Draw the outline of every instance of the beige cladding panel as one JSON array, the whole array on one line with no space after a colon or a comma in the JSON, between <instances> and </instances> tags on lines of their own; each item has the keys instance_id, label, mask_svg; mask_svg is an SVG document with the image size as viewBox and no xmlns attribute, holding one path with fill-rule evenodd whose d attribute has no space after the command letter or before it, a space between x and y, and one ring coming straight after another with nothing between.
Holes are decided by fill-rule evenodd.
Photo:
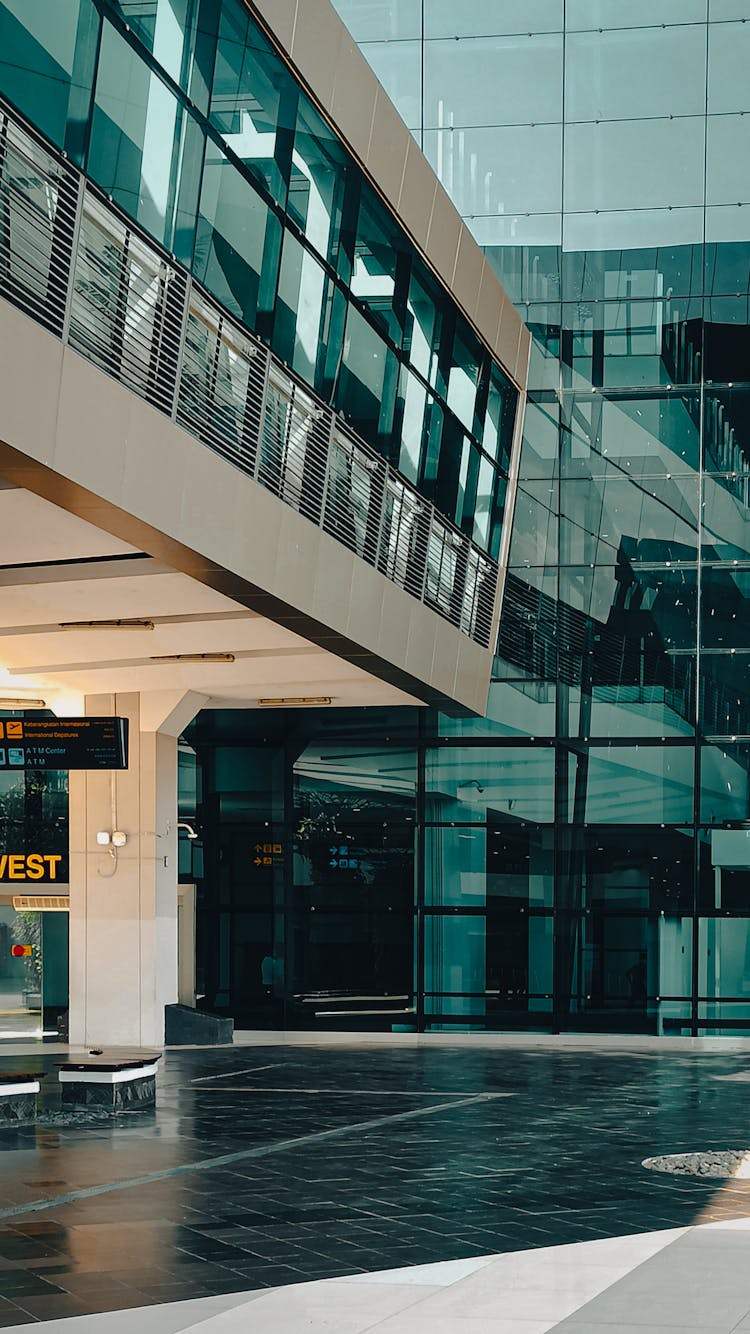
<instances>
[{"instance_id":1,"label":"beige cladding panel","mask_svg":"<svg viewBox=\"0 0 750 1334\"><path fill-rule=\"evenodd\" d=\"M442 656L451 662L465 636L261 486L69 348L63 351L56 339L9 304L0 301L0 341L5 351L0 363L0 474L250 607L428 702L461 705L480 712L486 707L492 652L471 643L469 653L473 675L466 674L460 695L446 694L432 680L432 664ZM41 429L31 439L17 413L17 387L27 385L29 364L34 366L33 417Z\"/></svg>"},{"instance_id":2,"label":"beige cladding panel","mask_svg":"<svg viewBox=\"0 0 750 1334\"><path fill-rule=\"evenodd\" d=\"M526 365L527 355L517 356L523 324L494 273L483 268L483 255L398 113L328 0L244 0L260 18L348 144L386 200L400 216L409 233L484 340L519 386L525 389L525 379L519 379ZM497 339L498 324L493 311L499 303L508 306L502 340Z\"/></svg>"}]
</instances>

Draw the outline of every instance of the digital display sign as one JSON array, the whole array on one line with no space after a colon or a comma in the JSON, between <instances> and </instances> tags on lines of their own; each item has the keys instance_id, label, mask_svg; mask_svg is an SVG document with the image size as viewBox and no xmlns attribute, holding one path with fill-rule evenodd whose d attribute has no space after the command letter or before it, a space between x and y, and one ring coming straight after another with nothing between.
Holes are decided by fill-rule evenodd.
<instances>
[{"instance_id":1,"label":"digital display sign","mask_svg":"<svg viewBox=\"0 0 750 1334\"><path fill-rule=\"evenodd\" d=\"M87 718L32 718L0 720L0 771L31 769L74 770L126 770L128 763L128 719L119 717Z\"/></svg>"}]
</instances>

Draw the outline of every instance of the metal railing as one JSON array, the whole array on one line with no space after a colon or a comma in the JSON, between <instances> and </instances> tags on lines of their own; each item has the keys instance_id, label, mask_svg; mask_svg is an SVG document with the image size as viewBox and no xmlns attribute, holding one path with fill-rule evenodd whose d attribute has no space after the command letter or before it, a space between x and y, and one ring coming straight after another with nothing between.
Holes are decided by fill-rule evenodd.
<instances>
[{"instance_id":1,"label":"metal railing","mask_svg":"<svg viewBox=\"0 0 750 1334\"><path fill-rule=\"evenodd\" d=\"M489 645L498 571L497 564L440 514L257 339L230 316L178 266L97 192L88 181L0 102L0 294L180 426L479 644Z\"/></svg>"}]
</instances>

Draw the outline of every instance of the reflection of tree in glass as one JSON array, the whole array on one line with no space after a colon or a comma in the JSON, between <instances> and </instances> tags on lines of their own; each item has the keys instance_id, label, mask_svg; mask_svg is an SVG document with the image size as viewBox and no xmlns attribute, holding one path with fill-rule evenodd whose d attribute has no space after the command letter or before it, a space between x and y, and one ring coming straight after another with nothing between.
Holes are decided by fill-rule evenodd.
<instances>
[{"instance_id":1,"label":"reflection of tree in glass","mask_svg":"<svg viewBox=\"0 0 750 1334\"><path fill-rule=\"evenodd\" d=\"M25 983L28 990L37 989L41 986L42 969L41 928L41 912L16 912L12 922L12 934L17 944L29 945L33 947L32 955L24 959Z\"/></svg>"}]
</instances>

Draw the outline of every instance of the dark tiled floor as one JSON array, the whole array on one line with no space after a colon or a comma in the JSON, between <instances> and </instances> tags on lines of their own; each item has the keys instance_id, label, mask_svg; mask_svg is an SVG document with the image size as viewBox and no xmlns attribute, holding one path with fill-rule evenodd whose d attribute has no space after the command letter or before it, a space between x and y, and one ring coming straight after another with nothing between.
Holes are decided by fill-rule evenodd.
<instances>
[{"instance_id":1,"label":"dark tiled floor","mask_svg":"<svg viewBox=\"0 0 750 1334\"><path fill-rule=\"evenodd\" d=\"M750 1214L750 1182L725 1183L666 1177L642 1169L641 1159L662 1152L750 1145L750 1083L725 1079L750 1067L745 1057L710 1054L649 1054L469 1048L273 1048L169 1052L162 1066L157 1113L133 1113L82 1128L54 1125L0 1132L0 1326L397 1266L567 1242ZM0 1054L0 1069L19 1064Z\"/></svg>"}]
</instances>

